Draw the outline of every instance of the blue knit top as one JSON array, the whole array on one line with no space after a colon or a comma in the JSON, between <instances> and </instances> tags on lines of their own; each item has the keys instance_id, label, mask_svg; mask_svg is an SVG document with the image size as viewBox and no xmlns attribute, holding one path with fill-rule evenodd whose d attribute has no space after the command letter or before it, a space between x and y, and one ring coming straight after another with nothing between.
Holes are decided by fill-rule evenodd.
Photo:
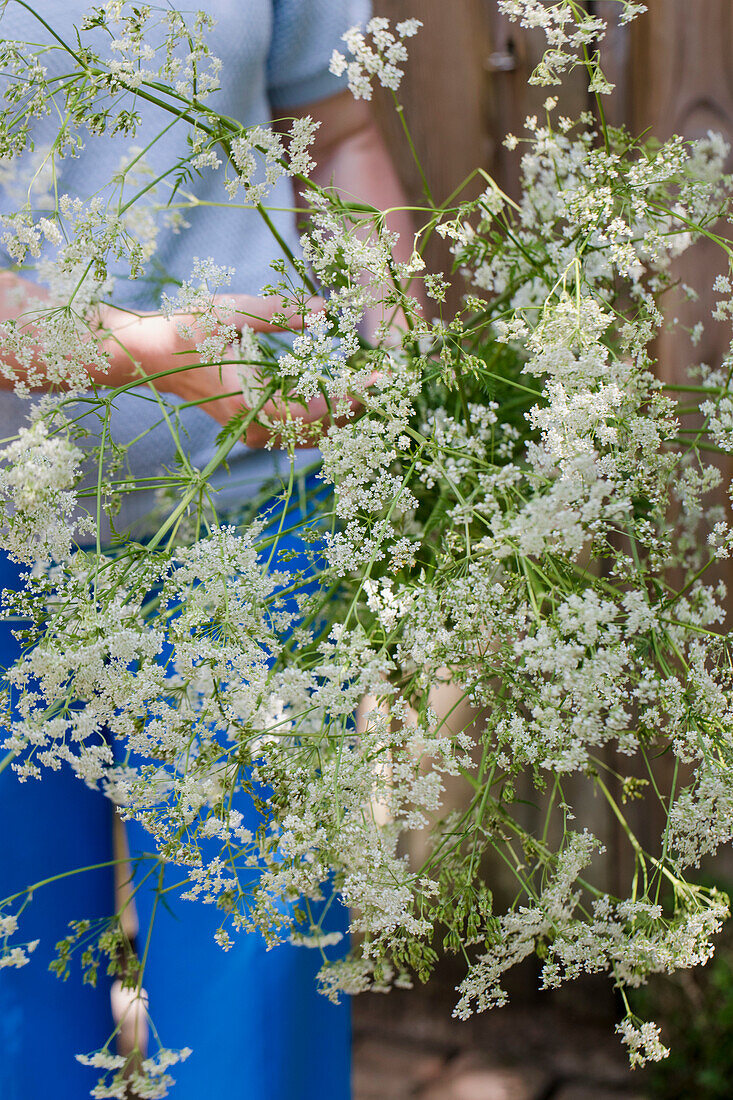
<instances>
[{"instance_id":1,"label":"blue knit top","mask_svg":"<svg viewBox=\"0 0 733 1100\"><path fill-rule=\"evenodd\" d=\"M214 16L216 27L206 36L213 54L223 61L219 88L206 99L209 106L247 126L266 123L291 107L299 107L339 92L346 82L327 71L332 49L340 47L343 31L369 17L369 0L198 0L194 6ZM175 279L189 278L195 256L235 269L230 291L256 294L274 278L270 263L279 256L279 248L256 210L229 207L222 168L215 172L207 168L186 187L202 202L183 211L189 227L178 233L172 225L159 230L155 261ZM154 477L175 465L176 447L149 388L142 387L117 398L109 429L112 439L125 444L135 440L128 450L126 472L135 477ZM81 155L58 160L57 193L86 199L102 189L131 147L129 137L87 136ZM221 489L216 502L230 506L254 493L267 478L289 469L289 460L279 452L254 451L238 443L228 458L229 472L221 471L214 481ZM189 460L198 470L211 458L220 425L199 408L182 410L180 424ZM298 254L298 234L290 208L294 204L290 180L282 178L266 199L274 224L291 249ZM163 171L189 152L186 122L176 124L152 145L145 159L154 170ZM1 38L47 43L48 35L28 13L10 0L0 20ZM141 309L157 309L161 285L154 291L148 279L131 280L119 272L112 296L114 304ZM53 28L68 34L90 5L79 0L44 0L38 9ZM144 148L170 121L170 114L140 99L134 106L143 119L133 143ZM14 435L27 418L27 401L4 391L0 395L0 440ZM118 530L145 515L154 504L153 491L129 493L116 523ZM37 149L54 139L58 118L34 119L32 135ZM64 71L70 59L45 53L43 63L51 74ZM15 210L14 197L0 189L0 214ZM314 459L315 451L300 455L301 464Z\"/></svg>"}]
</instances>

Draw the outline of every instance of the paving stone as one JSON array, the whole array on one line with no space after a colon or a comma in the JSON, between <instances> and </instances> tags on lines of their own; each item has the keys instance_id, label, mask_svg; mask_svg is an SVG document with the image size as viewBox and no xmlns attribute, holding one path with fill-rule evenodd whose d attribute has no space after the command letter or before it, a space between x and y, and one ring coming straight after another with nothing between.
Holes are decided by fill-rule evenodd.
<instances>
[{"instance_id":1,"label":"paving stone","mask_svg":"<svg viewBox=\"0 0 733 1100\"><path fill-rule=\"evenodd\" d=\"M628 1059L612 1035L613 1045L605 1041L608 1037L603 1034L593 1038L579 1035L575 1042L566 1040L558 1045L551 1053L553 1070L560 1078L589 1078L610 1092L614 1089L628 1088L637 1083L629 1067Z\"/></svg>"},{"instance_id":2,"label":"paving stone","mask_svg":"<svg viewBox=\"0 0 733 1100\"><path fill-rule=\"evenodd\" d=\"M445 1058L416 1048L412 1044L401 1042L394 1043L372 1038L355 1041L353 1055L353 1100L400 1100L418 1095L421 1088L439 1077L445 1066Z\"/></svg>"},{"instance_id":3,"label":"paving stone","mask_svg":"<svg viewBox=\"0 0 733 1100\"><path fill-rule=\"evenodd\" d=\"M551 1080L540 1071L530 1068L524 1069L500 1068L490 1065L477 1054L460 1055L441 1075L439 1079L416 1093L420 1100L536 1100L546 1094Z\"/></svg>"},{"instance_id":4,"label":"paving stone","mask_svg":"<svg viewBox=\"0 0 733 1100\"><path fill-rule=\"evenodd\" d=\"M354 1007L354 1100L546 1100L646 1100L643 1074L629 1072L628 1061L613 1032L613 1023L579 1016L549 1005L513 1006L463 1022L451 1019L449 998L431 999L415 991L382 999L357 998Z\"/></svg>"},{"instance_id":5,"label":"paving stone","mask_svg":"<svg viewBox=\"0 0 733 1100\"><path fill-rule=\"evenodd\" d=\"M592 1082L574 1082L558 1089L558 1091L552 1094L552 1100L648 1100L643 1094L637 1091L632 1092L626 1089L614 1089Z\"/></svg>"}]
</instances>

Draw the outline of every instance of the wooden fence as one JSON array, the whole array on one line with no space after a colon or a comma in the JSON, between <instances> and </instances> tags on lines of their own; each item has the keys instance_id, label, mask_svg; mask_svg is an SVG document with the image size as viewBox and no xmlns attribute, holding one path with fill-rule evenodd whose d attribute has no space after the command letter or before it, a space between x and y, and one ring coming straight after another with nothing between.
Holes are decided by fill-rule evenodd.
<instances>
[{"instance_id":1,"label":"wooden fence","mask_svg":"<svg viewBox=\"0 0 733 1100\"><path fill-rule=\"evenodd\" d=\"M375 11L396 20L416 16L425 24L417 37L410 42L410 57L399 96L425 173L436 198L441 201L477 167L485 168L510 195L518 190L519 152L509 153L501 143L506 132L521 134L526 115L539 113L549 90L529 87L527 80L545 46L542 34L525 31L498 14L496 0L375 0ZM662 139L676 133L692 138L717 130L733 145L733 5L730 0L647 0L649 11L626 29L613 26L620 7L610 0L586 4L610 22L603 69L617 87L609 102L608 121L639 133L647 129ZM705 241L686 254L678 274L701 292L699 301L679 313L686 324L706 321L706 336L695 351L686 340L663 334L656 345L660 373L666 380L681 380L691 358L711 364L719 362L731 342L728 326L710 321L713 278L724 267L719 249ZM614 890L628 880L629 866L616 825L603 801L586 794L580 809L585 821L607 844L612 854L606 888ZM390 98L379 95L376 109L410 199L419 206L423 197L420 177L407 148ZM578 69L562 87L560 109L572 117L591 106L584 71ZM658 842L661 820L653 820L645 803L645 818L634 821L641 837L653 848ZM443 243L434 238L428 264L450 270L450 258ZM451 304L457 304L464 289L455 284ZM730 877L733 859L724 859ZM733 576L728 576L729 591L733 594Z\"/></svg>"},{"instance_id":2,"label":"wooden fence","mask_svg":"<svg viewBox=\"0 0 733 1100\"><path fill-rule=\"evenodd\" d=\"M488 170L508 193L516 193L520 153L509 153L501 143L506 132L521 133L526 115L540 112L548 90L529 87L527 80L544 47L541 32L527 32L498 14L496 0L375 0L375 11L396 20L416 15L425 24L417 37L410 41L410 58L399 95L421 161L434 194L443 199L478 166ZM662 139L676 133L694 138L713 128L733 143L733 6L729 0L647 0L649 11L626 29L613 25L620 6L612 0L597 0L586 5L610 22L605 49L605 69L617 88L609 103L609 119L615 124L626 123L634 133L649 129ZM418 205L422 199L422 182L410 155L390 98L379 96L376 109L410 199ZM591 105L581 69L565 81L561 93L561 109L572 117ZM720 263L712 248L702 247L686 263L685 272L696 285L713 282L707 275ZM700 352L705 362L720 358L729 336L709 325L709 332ZM660 354L663 370L674 373L679 365L667 345ZM450 261L437 240L430 260L445 266ZM698 303L700 317L709 317L710 296Z\"/></svg>"}]
</instances>

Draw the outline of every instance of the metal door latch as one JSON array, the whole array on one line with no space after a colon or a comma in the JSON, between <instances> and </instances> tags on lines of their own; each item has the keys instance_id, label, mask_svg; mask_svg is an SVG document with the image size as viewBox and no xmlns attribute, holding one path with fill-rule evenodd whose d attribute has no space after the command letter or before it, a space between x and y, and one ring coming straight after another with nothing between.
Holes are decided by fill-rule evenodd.
<instances>
[{"instance_id":1,"label":"metal door latch","mask_svg":"<svg viewBox=\"0 0 733 1100\"><path fill-rule=\"evenodd\" d=\"M503 51L496 51L490 54L485 62L485 68L490 71L499 72L508 72L516 69L516 61L513 52L505 50Z\"/></svg>"}]
</instances>

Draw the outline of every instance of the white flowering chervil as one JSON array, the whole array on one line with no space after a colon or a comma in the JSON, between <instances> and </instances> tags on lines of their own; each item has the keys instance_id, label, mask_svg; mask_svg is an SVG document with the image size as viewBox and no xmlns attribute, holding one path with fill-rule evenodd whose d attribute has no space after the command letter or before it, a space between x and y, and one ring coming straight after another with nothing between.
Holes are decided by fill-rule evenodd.
<instances>
[{"instance_id":1,"label":"white flowering chervil","mask_svg":"<svg viewBox=\"0 0 733 1100\"><path fill-rule=\"evenodd\" d=\"M358 27L350 29L343 37L350 60L338 50L334 50L330 65L331 72L338 76L346 71L350 90L356 99L372 100L372 81L375 77L381 86L394 92L399 88L403 73L399 66L407 59L407 51L403 40L414 36L422 25L420 20L412 18L395 24L395 34L390 30L389 21L383 17L374 17L367 23L365 35Z\"/></svg>"},{"instance_id":2,"label":"white flowering chervil","mask_svg":"<svg viewBox=\"0 0 733 1100\"><path fill-rule=\"evenodd\" d=\"M731 508L711 496L724 477L707 455L733 451L733 351L719 365L694 362L705 324L673 330L691 361L690 391L666 387L656 376L653 347L665 319L702 288L679 286L675 260L731 206L726 143L714 133L694 142L630 140L627 132L555 115L555 95L505 145L521 149L521 191L516 202L489 179L476 199L427 209L409 260L394 258L397 237L380 212L298 178L305 209L300 252L276 263L274 290L303 325L286 338L261 339L233 313L230 269L191 255L190 274L161 304L208 371L233 367L242 399L204 469L194 467L176 405L145 389L176 442L177 468L166 471L144 539L114 527L121 500L141 487L126 469L126 447L110 436L110 395L79 392L107 360L96 312L111 294L109 260L124 261L133 277L152 270L161 216L185 232L186 188L169 210L137 151L118 168L116 185L135 189L129 205L55 194L3 216L3 247L47 287L0 326L0 370L20 394L44 381L59 389L0 451L1 544L26 570L20 591L4 593L4 614L18 623L23 650L5 676L2 749L22 781L67 767L148 830L161 862L179 866L181 896L216 913L215 939L225 951L245 932L322 950L321 986L329 996L402 986L431 974L437 941L468 960L455 1011L459 1017L506 1002L505 972L534 953L542 958L542 987L602 972L626 995L651 976L703 964L729 907L724 894L696 883L692 868L733 838L733 692L724 587L707 571L733 552ZM107 27L109 58L89 51L59 115L67 120L50 160L111 127L134 136L137 125L129 94L167 89L177 125L188 126L191 172L221 172L222 196L260 207L279 178L308 176L316 122L298 118L289 129L244 128L201 103L220 78L206 44L207 20L113 1L79 32ZM598 95L609 92L598 58L607 24L570 0L497 0L506 17L545 32L548 48L532 80L551 85L580 63ZM374 80L396 93L417 21L376 18L346 34L330 65L358 98L370 99ZM219 508L221 468L250 425L261 429L294 460L268 507ZM3 157L22 155L29 137L19 119L44 110L53 91L33 52L3 41L0 50L8 75L0 142ZM106 1047L82 1059L103 1073L94 1096L165 1095L184 1048L126 1061ZM427 270L420 243L435 230L449 242L470 290L456 316L433 319L415 301L419 281L436 310L446 308L448 278ZM619 824L634 866L626 892L600 889L609 858L582 814L602 801ZM0 967L33 963L17 898L0 905ZM618 1030L633 1065L665 1057L664 1036L630 1012ZM662 835L635 837L625 803L649 798L666 810ZM298 475L294 451L316 432L322 453L316 486ZM352 949L318 917L338 894L351 911ZM733 318L731 272L715 279L717 322ZM99 951L117 960L124 942L114 918L96 937ZM496 866L511 869L513 901L500 905ZM79 921L60 951L59 973L82 935ZM617 0L622 24L640 15L645 5ZM315 278L328 301L326 311L308 312ZM376 316L377 338L365 341L364 320ZM463 783L460 809L445 797Z\"/></svg>"}]
</instances>

